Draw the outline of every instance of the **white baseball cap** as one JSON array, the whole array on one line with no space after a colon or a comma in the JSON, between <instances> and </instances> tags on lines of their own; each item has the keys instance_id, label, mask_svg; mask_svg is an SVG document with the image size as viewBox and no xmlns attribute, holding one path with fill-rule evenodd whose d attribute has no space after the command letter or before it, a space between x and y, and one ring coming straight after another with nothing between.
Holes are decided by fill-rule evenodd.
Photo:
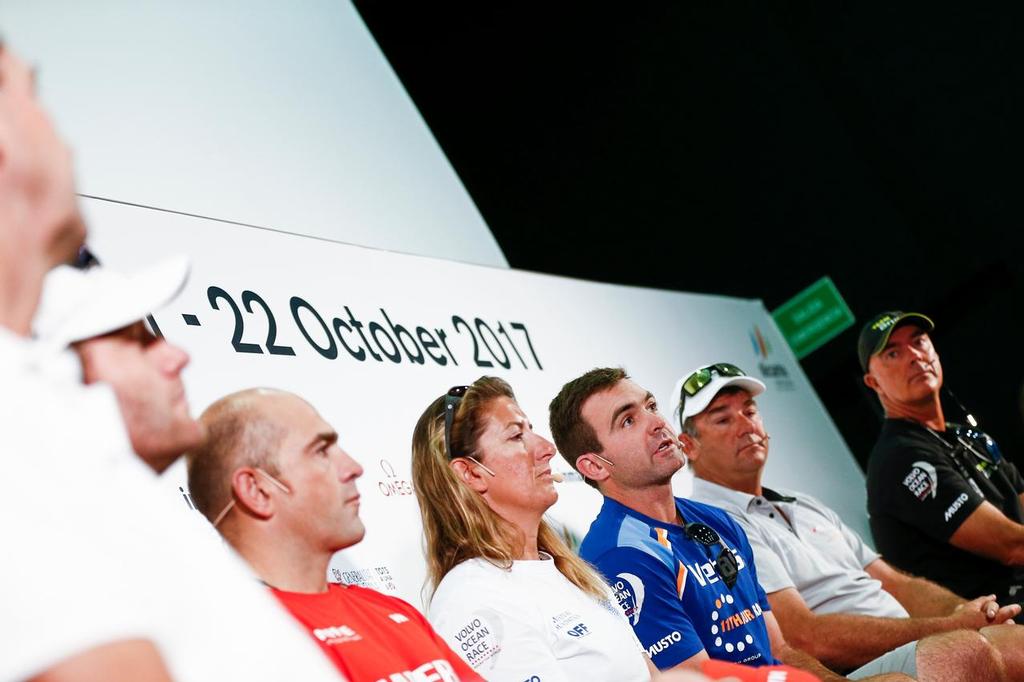
<instances>
[{"instance_id":1,"label":"white baseball cap","mask_svg":"<svg viewBox=\"0 0 1024 682\"><path fill-rule=\"evenodd\" d=\"M672 406L672 416L677 418L676 424L680 430L686 418L702 413L721 390L728 386L738 386L749 392L753 397L765 392L766 385L756 378L748 376L738 367L725 362L707 365L703 365L684 375L677 381L667 404ZM693 393L687 392L683 401L683 387L693 376L698 385Z\"/></svg>"},{"instance_id":2,"label":"white baseball cap","mask_svg":"<svg viewBox=\"0 0 1024 682\"><path fill-rule=\"evenodd\" d=\"M122 274L100 266L82 270L69 266L59 266L50 272L45 279L40 305L33 323L33 332L39 342L51 348L63 348L72 343L112 332L144 319L148 315L161 309L178 295L186 283L190 269L189 260L184 256L174 256L129 275Z\"/></svg>"}]
</instances>

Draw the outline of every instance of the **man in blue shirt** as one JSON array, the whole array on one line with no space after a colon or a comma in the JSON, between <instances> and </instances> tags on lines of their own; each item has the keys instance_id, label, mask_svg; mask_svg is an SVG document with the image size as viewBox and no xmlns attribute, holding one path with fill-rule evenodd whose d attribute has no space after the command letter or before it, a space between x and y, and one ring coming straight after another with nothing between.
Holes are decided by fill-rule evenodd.
<instances>
[{"instance_id":1,"label":"man in blue shirt","mask_svg":"<svg viewBox=\"0 0 1024 682\"><path fill-rule=\"evenodd\" d=\"M581 555L596 566L611 584L636 633L657 667L697 669L709 657L759 666L783 662L814 673L827 682L845 679L785 642L758 582L751 549L743 530L720 509L672 496L671 478L686 462L675 433L659 412L652 394L629 379L623 369L595 369L566 384L550 405L550 428L562 456L605 497L604 504L581 546ZM908 680L903 675L882 675L874 680Z\"/></svg>"}]
</instances>

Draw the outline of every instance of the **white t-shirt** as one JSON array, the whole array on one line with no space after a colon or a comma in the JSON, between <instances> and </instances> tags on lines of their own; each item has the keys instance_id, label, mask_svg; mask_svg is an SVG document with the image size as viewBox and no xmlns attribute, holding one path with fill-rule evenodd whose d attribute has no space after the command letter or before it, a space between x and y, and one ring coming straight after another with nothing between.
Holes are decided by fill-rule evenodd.
<instances>
[{"instance_id":1,"label":"white t-shirt","mask_svg":"<svg viewBox=\"0 0 1024 682\"><path fill-rule=\"evenodd\" d=\"M337 682L341 677L313 641L216 538L184 519L148 468L132 453L113 392L104 385L82 387L39 366L30 344L0 329L0 435L3 439L0 461L7 482L0 494L0 546L6 558L0 562L0 681L24 679L65 658L105 642L134 637L148 638L157 645L174 679L183 682L241 679L248 681L317 680Z\"/></svg>"},{"instance_id":2,"label":"white t-shirt","mask_svg":"<svg viewBox=\"0 0 1024 682\"><path fill-rule=\"evenodd\" d=\"M430 605L429 619L448 644L485 678L494 682L520 682L532 680L575 682L583 680L590 682L649 682L650 676L641 647L621 610L610 599L598 600L585 593L563 576L548 556L540 561L515 561L510 569L503 569L482 559L471 559L457 566L442 579Z\"/></svg>"}]
</instances>

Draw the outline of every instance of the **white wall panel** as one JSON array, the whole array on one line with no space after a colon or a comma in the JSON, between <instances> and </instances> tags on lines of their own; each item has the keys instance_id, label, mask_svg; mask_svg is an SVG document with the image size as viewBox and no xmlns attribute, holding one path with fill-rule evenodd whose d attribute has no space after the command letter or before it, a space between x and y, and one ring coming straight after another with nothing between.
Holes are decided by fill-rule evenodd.
<instances>
[{"instance_id":1,"label":"white wall panel","mask_svg":"<svg viewBox=\"0 0 1024 682\"><path fill-rule=\"evenodd\" d=\"M507 262L454 171L352 5L342 1L192 0L169 2L122 0L0 0L0 28L6 41L38 67L40 93L76 152L80 192L90 195L263 226L372 247L505 267Z\"/></svg>"}]
</instances>

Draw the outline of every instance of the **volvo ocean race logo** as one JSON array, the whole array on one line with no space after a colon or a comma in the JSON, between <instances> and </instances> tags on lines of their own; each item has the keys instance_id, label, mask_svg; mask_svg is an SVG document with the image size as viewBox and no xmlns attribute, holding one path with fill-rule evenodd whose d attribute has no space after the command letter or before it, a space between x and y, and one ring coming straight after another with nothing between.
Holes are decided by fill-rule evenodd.
<instances>
[{"instance_id":1,"label":"volvo ocean race logo","mask_svg":"<svg viewBox=\"0 0 1024 682\"><path fill-rule=\"evenodd\" d=\"M638 576L628 573L619 573L616 577L617 579L613 586L615 590L615 596L621 608L632 625L637 625L643 606L645 590L643 583Z\"/></svg>"}]
</instances>

